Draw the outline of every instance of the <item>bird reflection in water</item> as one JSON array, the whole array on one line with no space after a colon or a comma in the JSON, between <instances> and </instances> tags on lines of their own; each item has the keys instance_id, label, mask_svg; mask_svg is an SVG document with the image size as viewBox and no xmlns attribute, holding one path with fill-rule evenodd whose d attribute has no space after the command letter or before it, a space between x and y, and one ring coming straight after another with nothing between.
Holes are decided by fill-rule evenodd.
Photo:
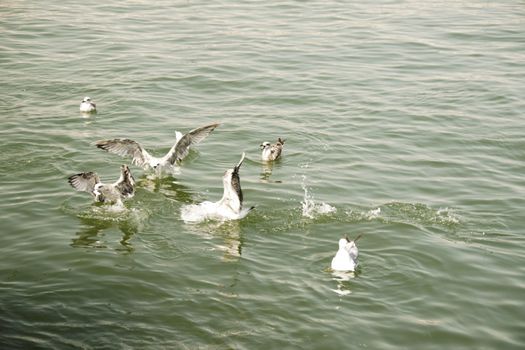
<instances>
[{"instance_id":1,"label":"bird reflection in water","mask_svg":"<svg viewBox=\"0 0 525 350\"><path fill-rule=\"evenodd\" d=\"M280 180L271 180L270 177L272 174L273 169L276 164L278 168L279 166L280 168L280 159L276 161L267 162L265 161L261 162L262 166L262 171L260 175L261 182L268 183L282 183L282 181Z\"/></svg>"},{"instance_id":2,"label":"bird reflection in water","mask_svg":"<svg viewBox=\"0 0 525 350\"><path fill-rule=\"evenodd\" d=\"M240 223L238 220L231 220L222 222L212 221L208 221L204 223L193 225L188 225L188 229L194 233L207 239L214 239L219 238L223 241L215 246L213 250L219 250L223 252L222 260L227 261L236 261L240 258L242 253L243 239Z\"/></svg>"},{"instance_id":3,"label":"bird reflection in water","mask_svg":"<svg viewBox=\"0 0 525 350\"><path fill-rule=\"evenodd\" d=\"M351 289L351 285L350 281L356 277L357 277L358 272L357 270L353 272L349 271L336 271L331 269L327 269L332 273L332 280L336 281L337 285L337 289L332 289L335 293L341 296L348 295L352 293Z\"/></svg>"},{"instance_id":4,"label":"bird reflection in water","mask_svg":"<svg viewBox=\"0 0 525 350\"><path fill-rule=\"evenodd\" d=\"M114 221L88 218L80 218L82 228L76 233L76 237L72 239L71 246L77 248L83 248L112 249L112 242L106 238L105 240L106 231L110 232L116 228L123 234L118 241L119 245L113 248L116 251L126 253L130 253L134 251L134 247L130 241L134 234L139 233L139 225L131 220Z\"/></svg>"},{"instance_id":5,"label":"bird reflection in water","mask_svg":"<svg viewBox=\"0 0 525 350\"><path fill-rule=\"evenodd\" d=\"M191 190L187 187L179 183L172 177L157 178L146 175L144 175L137 181L137 186L145 189L151 192L164 194L165 196L173 199L179 202L186 203L192 203L193 200Z\"/></svg>"}]
</instances>

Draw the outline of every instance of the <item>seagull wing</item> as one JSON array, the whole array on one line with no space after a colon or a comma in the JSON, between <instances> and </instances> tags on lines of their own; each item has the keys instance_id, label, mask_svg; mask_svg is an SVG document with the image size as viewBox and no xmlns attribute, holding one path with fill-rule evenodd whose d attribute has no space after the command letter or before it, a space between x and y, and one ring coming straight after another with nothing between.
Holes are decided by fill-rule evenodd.
<instances>
[{"instance_id":1,"label":"seagull wing","mask_svg":"<svg viewBox=\"0 0 525 350\"><path fill-rule=\"evenodd\" d=\"M68 178L68 181L72 187L76 189L77 191L81 191L85 192L92 193L97 183L100 183L100 180L97 174L93 172L86 172L73 175Z\"/></svg>"},{"instance_id":2,"label":"seagull wing","mask_svg":"<svg viewBox=\"0 0 525 350\"><path fill-rule=\"evenodd\" d=\"M168 161L173 165L177 161L184 159L188 155L190 146L199 143L203 140L220 124L214 123L193 130L184 135L170 150L167 155L163 158Z\"/></svg>"},{"instance_id":3,"label":"seagull wing","mask_svg":"<svg viewBox=\"0 0 525 350\"><path fill-rule=\"evenodd\" d=\"M144 168L148 167L151 159L153 158L140 144L132 140L128 139L114 139L112 140L101 140L96 142L97 147L106 151L112 153L119 155L123 157L131 157L133 164Z\"/></svg>"},{"instance_id":4,"label":"seagull wing","mask_svg":"<svg viewBox=\"0 0 525 350\"><path fill-rule=\"evenodd\" d=\"M243 199L243 195L240 182L239 170L243 162L245 157L245 153L243 151L243 153L240 160L236 166L234 167L231 179L231 185L234 191L235 191L240 202L240 206L242 207Z\"/></svg>"},{"instance_id":5,"label":"seagull wing","mask_svg":"<svg viewBox=\"0 0 525 350\"><path fill-rule=\"evenodd\" d=\"M132 197L134 194L134 189L135 181L128 166L123 164L121 167L121 173L120 178L113 184L123 196L128 197Z\"/></svg>"}]
</instances>

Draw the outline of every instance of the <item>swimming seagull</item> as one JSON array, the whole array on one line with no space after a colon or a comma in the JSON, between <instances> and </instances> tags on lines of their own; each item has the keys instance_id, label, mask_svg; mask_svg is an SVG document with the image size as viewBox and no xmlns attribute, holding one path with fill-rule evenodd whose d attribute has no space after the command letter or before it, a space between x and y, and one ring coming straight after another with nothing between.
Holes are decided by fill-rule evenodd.
<instances>
[{"instance_id":1,"label":"swimming seagull","mask_svg":"<svg viewBox=\"0 0 525 350\"><path fill-rule=\"evenodd\" d=\"M159 177L163 171L171 170L173 172L174 168L179 165L182 160L188 155L190 146L199 143L209 135L220 124L214 123L193 130L184 135L176 130L176 142L165 156L158 158L151 155L137 142L129 139L124 139L102 140L96 142L96 146L111 153L117 154L124 157L131 157L133 164L141 167L146 170L154 169Z\"/></svg>"},{"instance_id":2,"label":"swimming seagull","mask_svg":"<svg viewBox=\"0 0 525 350\"><path fill-rule=\"evenodd\" d=\"M355 243L362 235L358 235L354 240L349 240L347 236L339 240L339 249L338 251L332 260L331 264L331 268L336 271L354 271L357 265L358 249Z\"/></svg>"},{"instance_id":3,"label":"swimming seagull","mask_svg":"<svg viewBox=\"0 0 525 350\"><path fill-rule=\"evenodd\" d=\"M236 220L244 217L255 207L245 208L243 210L243 195L240 183L239 171L245 157L245 153L243 153L239 162L231 169L226 170L223 176L223 184L224 190L222 198L217 202L213 202L207 201L203 202L198 205L191 205L187 207L185 212L183 212L183 219L186 221L198 221L202 219L215 218L227 220Z\"/></svg>"},{"instance_id":4,"label":"swimming seagull","mask_svg":"<svg viewBox=\"0 0 525 350\"><path fill-rule=\"evenodd\" d=\"M263 161L272 161L278 159L281 155L283 147L285 140L278 138L277 142L273 145L269 142L263 142L260 146L260 147L262 151L262 157Z\"/></svg>"},{"instance_id":5,"label":"swimming seagull","mask_svg":"<svg viewBox=\"0 0 525 350\"><path fill-rule=\"evenodd\" d=\"M96 104L90 100L92 98L85 96L80 105L80 111L84 113L87 113L96 112Z\"/></svg>"},{"instance_id":6,"label":"swimming seagull","mask_svg":"<svg viewBox=\"0 0 525 350\"><path fill-rule=\"evenodd\" d=\"M79 191L87 192L92 194L96 202L107 203L121 204L124 199L133 197L135 181L127 165L122 165L120 178L114 184L105 184L101 182L99 176L94 172L86 172L73 175L68 178L68 181L72 187Z\"/></svg>"}]
</instances>

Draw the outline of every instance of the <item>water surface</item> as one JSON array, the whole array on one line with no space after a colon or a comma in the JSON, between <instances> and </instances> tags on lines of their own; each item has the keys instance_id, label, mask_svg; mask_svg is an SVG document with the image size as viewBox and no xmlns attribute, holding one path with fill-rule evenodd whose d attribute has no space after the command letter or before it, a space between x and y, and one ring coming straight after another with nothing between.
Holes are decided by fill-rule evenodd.
<instances>
[{"instance_id":1,"label":"water surface","mask_svg":"<svg viewBox=\"0 0 525 350\"><path fill-rule=\"evenodd\" d=\"M524 7L521 1L445 1L429 4L411 0L351 3L334 1L263 3L251 2L135 1L89 4L72 0L47 2L45 6L22 0L4 2L0 9L0 187L3 199L0 205L0 343L5 349L196 348L231 349L315 348L418 349L516 349L525 347L523 215L525 204L523 120L525 85ZM138 167L131 168L140 186L124 212L93 205L88 194L77 193L66 183L69 174L95 170L103 180L114 181L124 160L93 147L95 140L122 137L135 139L157 156L170 150L176 129L183 132L214 121L223 123L186 158L180 175L154 182ZM181 208L207 200L216 201L222 196L222 173L236 163L243 151L248 154L240 175L246 204L257 208L241 221L186 223L181 218ZM337 275L328 270L340 237L360 234L360 268L355 275ZM286 138L284 157L270 167L260 162L259 143ZM99 113L86 117L77 111L84 95L96 101Z\"/></svg>"}]
</instances>

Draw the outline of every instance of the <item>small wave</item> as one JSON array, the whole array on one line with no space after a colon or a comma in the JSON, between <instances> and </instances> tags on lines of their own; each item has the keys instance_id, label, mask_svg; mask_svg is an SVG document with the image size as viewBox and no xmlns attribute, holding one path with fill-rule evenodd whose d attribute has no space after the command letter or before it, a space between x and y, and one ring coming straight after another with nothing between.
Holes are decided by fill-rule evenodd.
<instances>
[{"instance_id":1,"label":"small wave","mask_svg":"<svg viewBox=\"0 0 525 350\"><path fill-rule=\"evenodd\" d=\"M336 212L336 208L324 202L317 203L309 192L305 182L306 177L303 175L303 180L302 187L304 191L304 197L302 203L301 201L302 207L302 215L311 219L318 217L319 215L323 215Z\"/></svg>"},{"instance_id":2,"label":"small wave","mask_svg":"<svg viewBox=\"0 0 525 350\"><path fill-rule=\"evenodd\" d=\"M432 208L427 205L419 203L407 203L393 202L385 205L384 206L386 214L385 218L389 221L398 222L427 226L436 226L448 228L453 228L459 224L460 224L460 219L456 216L450 208L442 208L436 209Z\"/></svg>"},{"instance_id":3,"label":"small wave","mask_svg":"<svg viewBox=\"0 0 525 350\"><path fill-rule=\"evenodd\" d=\"M461 222L459 217L455 214L453 210L448 208L444 208L434 209L425 204L417 203L390 202L373 209L358 211L350 210L345 213L354 220L359 221L364 220L368 221L377 219L387 223L403 223L413 225L430 226L444 228L448 230L454 230Z\"/></svg>"},{"instance_id":4,"label":"small wave","mask_svg":"<svg viewBox=\"0 0 525 350\"><path fill-rule=\"evenodd\" d=\"M147 211L135 208L127 208L124 204L120 203L111 205L103 204L105 205L93 204L79 208L74 206L70 206L68 202L62 204L62 210L81 219L90 220L95 220L109 222L119 223L132 221L139 223L144 221L149 217L149 213Z\"/></svg>"},{"instance_id":5,"label":"small wave","mask_svg":"<svg viewBox=\"0 0 525 350\"><path fill-rule=\"evenodd\" d=\"M127 220L131 210L127 208L121 204L113 204L115 205L110 205L92 206L81 212L77 214L78 217L86 219L93 219L118 222Z\"/></svg>"}]
</instances>

